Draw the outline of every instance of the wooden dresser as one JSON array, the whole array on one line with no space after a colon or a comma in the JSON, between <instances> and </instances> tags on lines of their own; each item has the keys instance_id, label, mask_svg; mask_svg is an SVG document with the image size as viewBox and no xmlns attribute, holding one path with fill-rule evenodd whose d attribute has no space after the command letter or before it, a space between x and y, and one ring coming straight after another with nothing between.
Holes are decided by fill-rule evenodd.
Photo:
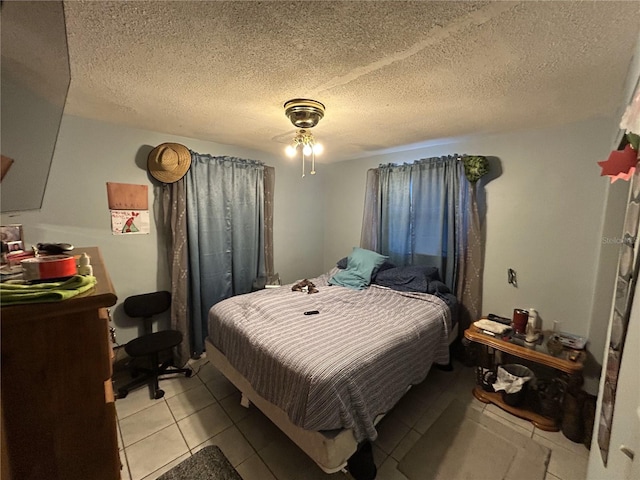
<instances>
[{"instance_id":1,"label":"wooden dresser","mask_svg":"<svg viewBox=\"0 0 640 480\"><path fill-rule=\"evenodd\" d=\"M0 314L1 352L2 480L115 480L120 478L120 464L118 450L114 397L111 382L112 368L107 307L115 305L117 298L98 248L75 248L74 255L88 253L98 283L93 289L66 301L2 307Z\"/></svg>"}]
</instances>

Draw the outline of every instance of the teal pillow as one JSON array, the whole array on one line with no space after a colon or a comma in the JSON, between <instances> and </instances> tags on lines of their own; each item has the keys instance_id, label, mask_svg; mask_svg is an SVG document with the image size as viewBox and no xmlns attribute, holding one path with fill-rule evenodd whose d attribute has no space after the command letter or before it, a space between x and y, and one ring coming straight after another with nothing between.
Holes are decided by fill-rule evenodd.
<instances>
[{"instance_id":1,"label":"teal pillow","mask_svg":"<svg viewBox=\"0 0 640 480\"><path fill-rule=\"evenodd\" d=\"M347 267L330 278L328 283L331 285L338 285L359 290L363 289L371 283L372 272L380 267L388 257L379 254L370 250L354 247L352 252L347 258Z\"/></svg>"}]
</instances>

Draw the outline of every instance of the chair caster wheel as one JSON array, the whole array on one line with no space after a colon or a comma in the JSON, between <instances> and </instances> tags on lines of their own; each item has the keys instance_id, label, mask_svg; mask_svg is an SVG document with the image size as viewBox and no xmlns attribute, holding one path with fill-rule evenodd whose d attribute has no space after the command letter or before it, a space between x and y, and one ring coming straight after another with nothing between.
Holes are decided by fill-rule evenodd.
<instances>
[{"instance_id":1,"label":"chair caster wheel","mask_svg":"<svg viewBox=\"0 0 640 480\"><path fill-rule=\"evenodd\" d=\"M116 398L120 399L125 398L128 394L129 393L127 389L126 389L120 388L122 389L118 389L118 397Z\"/></svg>"},{"instance_id":2,"label":"chair caster wheel","mask_svg":"<svg viewBox=\"0 0 640 480\"><path fill-rule=\"evenodd\" d=\"M186 372L185 371L185 376L186 378L190 378L192 375L192 371L190 370Z\"/></svg>"},{"instance_id":3,"label":"chair caster wheel","mask_svg":"<svg viewBox=\"0 0 640 480\"><path fill-rule=\"evenodd\" d=\"M159 389L155 391L154 397L155 399L159 399L163 397L165 393L163 390Z\"/></svg>"}]
</instances>

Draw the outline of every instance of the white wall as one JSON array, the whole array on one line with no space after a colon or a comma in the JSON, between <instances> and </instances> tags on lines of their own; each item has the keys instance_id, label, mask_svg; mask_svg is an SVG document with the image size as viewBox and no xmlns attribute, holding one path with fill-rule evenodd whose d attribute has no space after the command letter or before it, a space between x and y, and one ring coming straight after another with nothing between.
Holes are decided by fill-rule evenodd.
<instances>
[{"instance_id":1,"label":"white wall","mask_svg":"<svg viewBox=\"0 0 640 480\"><path fill-rule=\"evenodd\" d=\"M589 335L600 248L602 244L602 221L609 178L600 176L600 168L596 162L607 158L618 127L612 119L600 119L547 129L460 139L436 146L331 165L326 183L325 270L359 243L364 199L366 170L382 163L412 161L421 158L457 153L479 154L490 157L492 172L486 186L486 222L484 226L486 237L483 312L500 314L510 317L514 308L536 307L546 327L551 328L554 321L560 321L564 330L581 335ZM518 289L507 283L507 268L516 269L518 277ZM612 285L604 285L606 291L600 295L610 303ZM598 359L602 358L602 339L597 339L598 350L592 353Z\"/></svg>"},{"instance_id":2,"label":"white wall","mask_svg":"<svg viewBox=\"0 0 640 480\"><path fill-rule=\"evenodd\" d=\"M2 214L2 224L23 223L26 243L30 245L42 242L68 242L78 246L99 246L118 296L118 306L127 296L167 288L168 280L164 240L158 237L153 219L150 235L113 236L110 231L110 217L107 203L106 182L116 182L148 185L150 210L154 203L156 183L146 172L146 157L153 147L167 141L180 143L197 152L215 155L227 155L263 161L276 169L276 186L274 204L274 254L275 268L285 283L317 275L322 271L322 236L323 214L322 195L324 180L321 166L316 176L301 178L297 163L258 152L235 147L120 126L64 115L41 210ZM118 307L113 310L119 343L125 343L138 335L138 323L130 321Z\"/></svg>"}]
</instances>

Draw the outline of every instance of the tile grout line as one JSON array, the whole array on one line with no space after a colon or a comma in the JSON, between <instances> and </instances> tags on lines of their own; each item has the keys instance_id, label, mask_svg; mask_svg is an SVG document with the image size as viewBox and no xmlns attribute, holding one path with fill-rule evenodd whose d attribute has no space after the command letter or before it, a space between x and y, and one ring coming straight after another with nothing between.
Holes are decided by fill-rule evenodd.
<instances>
[{"instance_id":1,"label":"tile grout line","mask_svg":"<svg viewBox=\"0 0 640 480\"><path fill-rule=\"evenodd\" d=\"M237 425L235 420L231 419L234 427L235 427L253 451L254 453L260 460L261 461L276 480L279 480L276 474L272 470L262 457L261 457L259 452L253 445L250 441L249 439L244 433ZM246 459L244 459L239 465L238 463L238 467L247 461L250 457ZM248 412L249 408L250 407L245 407L243 406ZM250 401L249 406L251 406L251 402ZM256 407L254 405L254 408L258 408ZM223 409L224 411L224 407L222 407ZM247 417L243 417L243 419L245 418Z\"/></svg>"},{"instance_id":2,"label":"tile grout line","mask_svg":"<svg viewBox=\"0 0 640 480\"><path fill-rule=\"evenodd\" d=\"M160 398L162 399L167 407L174 422L162 428L131 444L131 445L124 447L124 440L122 440L123 444L123 450L125 454L125 458L127 459L127 466L128 464L128 458L126 454L126 449L160 432L169 428L174 425L177 427L180 434L184 442L190 456L193 455L192 451L188 444L184 435L178 424L178 422L165 397ZM157 471L165 467L170 463L176 460L179 456L175 458L170 460L157 469L150 473L146 476L153 474L156 470ZM157 404L145 408L128 416L128 417L152 407L156 406ZM172 398L187 392L187 391L177 393L177 394L168 398ZM132 479L131 471L129 467L129 475ZM185 418L196 413L197 412L193 412ZM217 402L214 395L211 394L215 401ZM121 437L123 432L120 429ZM201 379L199 379L202 383L204 385ZM199 411L203 409L197 410Z\"/></svg>"},{"instance_id":3,"label":"tile grout line","mask_svg":"<svg viewBox=\"0 0 640 480\"><path fill-rule=\"evenodd\" d=\"M166 399L164 399L176 426L188 449L190 456L193 456L193 449L189 445L186 438L179 425L178 421ZM197 371L194 376L198 378L202 384L212 397L215 404L218 404L222 408L214 394L207 388L206 384L198 375L202 367L210 362L208 360L199 366ZM193 412L180 420L183 420L194 414L211 406L213 404L210 404L202 408ZM215 436L214 434L213 436L206 439L202 442L196 446L196 447L207 441ZM182 392L173 396L176 397L181 394L187 392Z\"/></svg>"},{"instance_id":4,"label":"tile grout line","mask_svg":"<svg viewBox=\"0 0 640 480\"><path fill-rule=\"evenodd\" d=\"M125 467L128 473L128 477L131 478L131 469L130 469L128 457L126 452L126 448L124 444L124 440L120 426L120 420L116 413L116 418L118 426L117 427L117 431L122 446L122 450L125 462L124 468Z\"/></svg>"}]
</instances>

